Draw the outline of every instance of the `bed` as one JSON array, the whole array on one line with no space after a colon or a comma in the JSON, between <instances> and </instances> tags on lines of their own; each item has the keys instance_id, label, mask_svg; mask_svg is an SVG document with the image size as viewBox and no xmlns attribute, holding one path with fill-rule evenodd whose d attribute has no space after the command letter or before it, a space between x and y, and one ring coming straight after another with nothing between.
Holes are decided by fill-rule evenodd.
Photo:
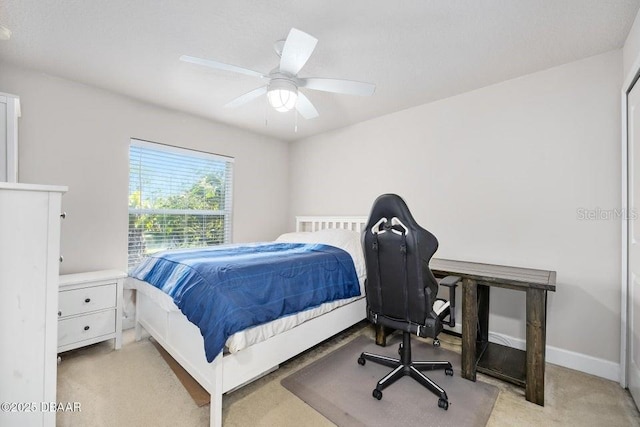
<instances>
[{"instance_id":1,"label":"bed","mask_svg":"<svg viewBox=\"0 0 640 427\"><path fill-rule=\"evenodd\" d=\"M325 340L358 322L366 318L366 302L364 296L364 263L360 266L357 257L362 256L358 241L337 241L336 246L342 245L353 256L362 292L360 296L326 303L302 312L233 334L226 342L225 349L217 354L211 363L207 362L205 343L198 327L194 324L177 308L172 299L154 286L133 278L127 278L127 287L137 290L135 331L137 340L141 339L143 327L211 396L210 415L210 426L222 426L222 394L242 386L278 368L279 364ZM281 242L316 241L319 237L333 240L325 243L331 245L343 229L360 234L366 222L367 217L296 217L296 232L283 235L277 239Z\"/></svg>"}]
</instances>

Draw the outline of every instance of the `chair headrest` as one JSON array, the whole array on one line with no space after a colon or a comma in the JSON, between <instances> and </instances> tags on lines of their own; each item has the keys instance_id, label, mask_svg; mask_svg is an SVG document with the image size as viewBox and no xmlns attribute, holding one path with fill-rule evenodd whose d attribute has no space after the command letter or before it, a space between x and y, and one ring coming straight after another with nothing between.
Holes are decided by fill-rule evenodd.
<instances>
[{"instance_id":1,"label":"chair headrest","mask_svg":"<svg viewBox=\"0 0 640 427\"><path fill-rule=\"evenodd\" d=\"M366 226L366 230L370 230L375 234L385 231L389 231L408 234L414 231L422 230L413 217L403 199L399 196L395 194L385 194L378 197L374 203Z\"/></svg>"},{"instance_id":2,"label":"chair headrest","mask_svg":"<svg viewBox=\"0 0 640 427\"><path fill-rule=\"evenodd\" d=\"M389 231L393 232L397 234L409 234L409 229L404 224L401 220L396 217L390 219L383 217L378 220L378 222L371 227L371 233L376 234L383 233Z\"/></svg>"}]
</instances>

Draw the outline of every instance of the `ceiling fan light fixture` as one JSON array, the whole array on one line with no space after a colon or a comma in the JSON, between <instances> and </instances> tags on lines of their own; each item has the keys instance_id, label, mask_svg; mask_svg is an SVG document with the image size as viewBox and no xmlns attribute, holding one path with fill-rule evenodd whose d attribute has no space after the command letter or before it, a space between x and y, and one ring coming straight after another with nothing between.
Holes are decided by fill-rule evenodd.
<instances>
[{"instance_id":1,"label":"ceiling fan light fixture","mask_svg":"<svg viewBox=\"0 0 640 427\"><path fill-rule=\"evenodd\" d=\"M11 38L12 32L7 28L1 25L0 26L0 40L8 40Z\"/></svg>"},{"instance_id":2,"label":"ceiling fan light fixture","mask_svg":"<svg viewBox=\"0 0 640 427\"><path fill-rule=\"evenodd\" d=\"M286 112L291 110L295 107L298 95L297 92L297 88L295 84L289 80L281 79L272 79L267 92L268 101L275 110L279 112Z\"/></svg>"},{"instance_id":3,"label":"ceiling fan light fixture","mask_svg":"<svg viewBox=\"0 0 640 427\"><path fill-rule=\"evenodd\" d=\"M212 60L184 55L180 56L181 61L187 62L227 72L232 72L262 78L265 84L233 99L225 105L226 109L238 107L266 94L269 103L277 112L287 112L295 109L304 119L309 120L319 116L318 111L300 88L332 93L365 96L372 96L375 91L375 84L341 79L312 77L299 79L298 74L310 58L318 42L317 38L292 27L285 40L277 41L273 47L280 58L279 65L268 73L264 73L230 64Z\"/></svg>"}]
</instances>

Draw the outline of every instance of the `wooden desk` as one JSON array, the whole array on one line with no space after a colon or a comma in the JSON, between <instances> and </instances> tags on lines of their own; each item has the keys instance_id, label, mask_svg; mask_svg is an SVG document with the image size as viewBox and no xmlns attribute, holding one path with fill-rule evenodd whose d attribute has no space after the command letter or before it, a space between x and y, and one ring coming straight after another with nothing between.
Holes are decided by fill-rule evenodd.
<instances>
[{"instance_id":1,"label":"wooden desk","mask_svg":"<svg viewBox=\"0 0 640 427\"><path fill-rule=\"evenodd\" d=\"M476 371L508 381L525 388L525 396L528 401L544 406L545 341L546 337L546 305L547 291L556 291L556 272L440 259L433 258L429 264L435 276L455 275L463 277L462 290L463 295L462 316L462 376L468 380L476 381ZM489 295L491 286L506 288L526 292L526 351L520 350L488 342L489 318Z\"/></svg>"}]
</instances>

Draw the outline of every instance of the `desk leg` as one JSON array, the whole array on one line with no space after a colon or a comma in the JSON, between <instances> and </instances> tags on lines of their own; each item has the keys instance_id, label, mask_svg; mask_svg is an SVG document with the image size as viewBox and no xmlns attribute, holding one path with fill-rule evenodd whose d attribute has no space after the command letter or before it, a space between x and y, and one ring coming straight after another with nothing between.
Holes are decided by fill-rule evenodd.
<instances>
[{"instance_id":1,"label":"desk leg","mask_svg":"<svg viewBox=\"0 0 640 427\"><path fill-rule=\"evenodd\" d=\"M464 278L462 282L462 357L461 377L476 382L476 352L477 330L478 313L477 298L477 283L473 280Z\"/></svg>"},{"instance_id":2,"label":"desk leg","mask_svg":"<svg viewBox=\"0 0 640 427\"><path fill-rule=\"evenodd\" d=\"M478 346L479 344L482 352L489 341L489 318L490 296L490 287L486 285L477 285L478 312L477 313L478 319L477 330L478 328L477 336Z\"/></svg>"},{"instance_id":3,"label":"desk leg","mask_svg":"<svg viewBox=\"0 0 640 427\"><path fill-rule=\"evenodd\" d=\"M376 344L383 347L386 346L386 338L392 331L392 330L383 326L379 324L375 325L376 340Z\"/></svg>"},{"instance_id":4,"label":"desk leg","mask_svg":"<svg viewBox=\"0 0 640 427\"><path fill-rule=\"evenodd\" d=\"M544 385L545 363L546 321L546 291L541 289L527 288L526 305L526 383L525 396L528 401L544 406Z\"/></svg>"}]
</instances>

